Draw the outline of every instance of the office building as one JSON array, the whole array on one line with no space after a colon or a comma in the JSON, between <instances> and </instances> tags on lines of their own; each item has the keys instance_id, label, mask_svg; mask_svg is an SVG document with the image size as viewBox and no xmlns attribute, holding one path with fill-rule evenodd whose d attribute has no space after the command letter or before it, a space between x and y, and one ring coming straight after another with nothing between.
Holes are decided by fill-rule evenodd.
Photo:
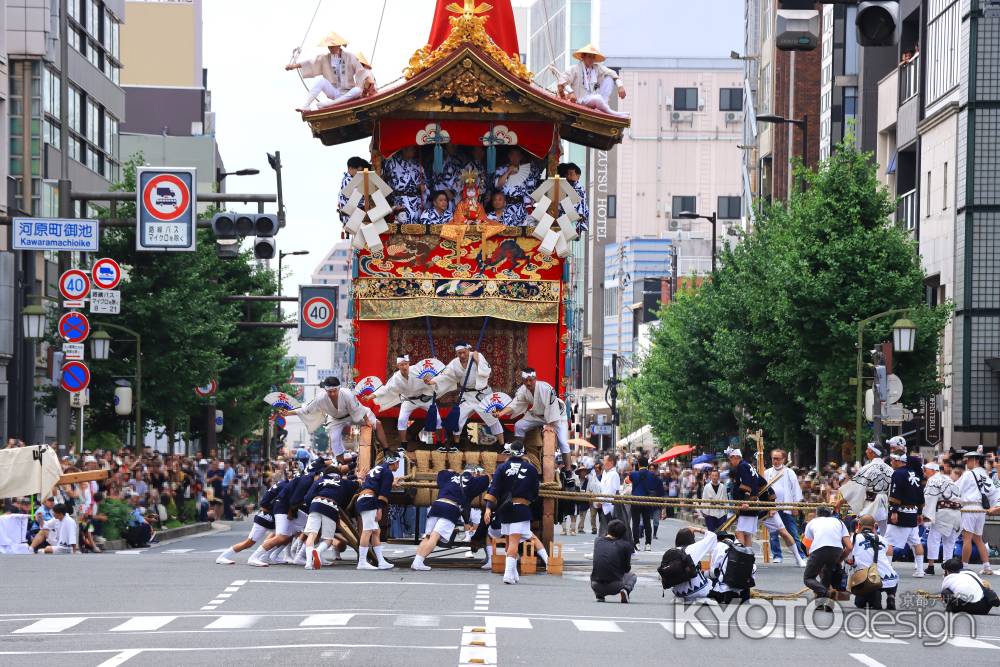
<instances>
[{"instance_id":1,"label":"office building","mask_svg":"<svg viewBox=\"0 0 1000 667\"><path fill-rule=\"evenodd\" d=\"M1000 34L1000 18L990 13L968 13L957 0L905 0L901 2L902 32L894 69L878 83L878 159L881 178L899 200L896 219L917 241L924 268L927 300L931 305L951 301L955 311L946 329L939 369L944 391L921 402L918 423L922 444L957 449L983 445L996 448L1000 431L1000 262L996 261L1000 241L995 212L1000 161L994 148L1000 114L1000 94L993 73L1000 64L1000 51L991 47Z\"/></svg>"},{"instance_id":2,"label":"office building","mask_svg":"<svg viewBox=\"0 0 1000 667\"><path fill-rule=\"evenodd\" d=\"M122 54L127 66L122 75L122 85L126 94L126 120L121 129L121 154L126 158L138 153L143 155L145 163L155 166L197 167L198 190L202 192L222 191L224 183L221 177L224 167L215 136L215 117L212 111L207 71L203 67L202 0L182 2L149 2L141 0L127 0L126 5L129 21L122 29Z\"/></svg>"}]
</instances>

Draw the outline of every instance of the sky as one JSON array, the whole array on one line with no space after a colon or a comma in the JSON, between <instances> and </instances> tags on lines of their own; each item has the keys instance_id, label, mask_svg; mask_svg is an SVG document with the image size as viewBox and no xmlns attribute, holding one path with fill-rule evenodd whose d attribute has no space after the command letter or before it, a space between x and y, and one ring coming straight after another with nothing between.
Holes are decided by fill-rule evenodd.
<instances>
[{"instance_id":1,"label":"sky","mask_svg":"<svg viewBox=\"0 0 1000 667\"><path fill-rule=\"evenodd\" d=\"M312 137L307 125L294 110L305 99L306 91L297 73L283 71L295 48L303 45L300 60L323 52L315 44L332 29L349 41L348 51L362 51L373 63L374 75L381 86L399 77L413 52L426 42L435 4L433 0L388 0L377 50L374 43L383 3L376 0L349 3L343 0L322 0L311 28L306 32L317 5L317 0L207 0L203 1L204 53L220 149L227 171L257 167L261 172L259 176L227 178L226 185L229 192L275 193L275 173L269 168L265 153L280 150L283 167L283 189L288 225L276 236L280 251L310 250L307 256L285 257L284 294L296 296L298 284L309 284L311 273L340 236L336 193L349 156L368 156L367 141L328 148Z\"/></svg>"}]
</instances>

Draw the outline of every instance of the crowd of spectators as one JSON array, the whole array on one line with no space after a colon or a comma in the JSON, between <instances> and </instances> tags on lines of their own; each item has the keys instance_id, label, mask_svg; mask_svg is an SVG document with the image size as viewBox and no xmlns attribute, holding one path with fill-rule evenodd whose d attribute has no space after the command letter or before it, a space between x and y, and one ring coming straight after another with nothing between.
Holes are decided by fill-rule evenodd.
<instances>
[{"instance_id":1,"label":"crowd of spectators","mask_svg":"<svg viewBox=\"0 0 1000 667\"><path fill-rule=\"evenodd\" d=\"M97 450L78 456L62 456L61 463L64 474L105 469L109 473L105 479L55 487L49 496L1 500L3 512L33 514L28 530L37 533L53 516L53 508L60 507L79 527L78 547L81 552L99 551L107 540L124 539L129 546L144 546L155 541L158 530L200 521L233 520L252 515L262 482L261 466L246 459L236 460L222 458L213 450L208 457L194 457L156 452L146 447L140 454L125 446L117 451ZM24 446L22 441L9 440L6 447Z\"/></svg>"}]
</instances>

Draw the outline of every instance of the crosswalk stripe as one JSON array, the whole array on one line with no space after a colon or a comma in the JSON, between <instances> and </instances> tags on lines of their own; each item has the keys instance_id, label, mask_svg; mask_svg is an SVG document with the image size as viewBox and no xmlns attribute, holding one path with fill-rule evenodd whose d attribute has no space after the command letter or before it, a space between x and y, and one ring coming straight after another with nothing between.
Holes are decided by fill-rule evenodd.
<instances>
[{"instance_id":1,"label":"crosswalk stripe","mask_svg":"<svg viewBox=\"0 0 1000 667\"><path fill-rule=\"evenodd\" d=\"M300 623L300 627L335 626L345 626L355 614L346 613L348 614L317 614L308 616Z\"/></svg>"},{"instance_id":2,"label":"crosswalk stripe","mask_svg":"<svg viewBox=\"0 0 1000 667\"><path fill-rule=\"evenodd\" d=\"M131 618L123 623L111 629L112 632L143 631L152 631L157 630L166 625L178 617L175 616L142 616Z\"/></svg>"},{"instance_id":3,"label":"crosswalk stripe","mask_svg":"<svg viewBox=\"0 0 1000 667\"><path fill-rule=\"evenodd\" d=\"M585 632L622 632L622 629L614 621L592 620L574 620L572 621L578 630Z\"/></svg>"},{"instance_id":4,"label":"crosswalk stripe","mask_svg":"<svg viewBox=\"0 0 1000 667\"><path fill-rule=\"evenodd\" d=\"M970 637L958 636L947 641L947 643L953 646L961 648L997 649L1000 649L1000 646L976 639Z\"/></svg>"},{"instance_id":5,"label":"crosswalk stripe","mask_svg":"<svg viewBox=\"0 0 1000 667\"><path fill-rule=\"evenodd\" d=\"M441 620L440 616L430 615L417 615L401 614L395 619L394 626L411 627L436 627L440 625Z\"/></svg>"},{"instance_id":6,"label":"crosswalk stripe","mask_svg":"<svg viewBox=\"0 0 1000 667\"><path fill-rule=\"evenodd\" d=\"M171 549L163 551L162 553L167 554L182 554L192 552L194 551L194 549L186 548L184 549Z\"/></svg>"},{"instance_id":7,"label":"crosswalk stripe","mask_svg":"<svg viewBox=\"0 0 1000 667\"><path fill-rule=\"evenodd\" d=\"M850 653L849 656L855 660L869 667L887 667L885 665L866 655L867 654Z\"/></svg>"},{"instance_id":8,"label":"crosswalk stripe","mask_svg":"<svg viewBox=\"0 0 1000 667\"><path fill-rule=\"evenodd\" d=\"M531 619L524 617L487 616L485 616L485 624L491 633L497 628L532 629Z\"/></svg>"},{"instance_id":9,"label":"crosswalk stripe","mask_svg":"<svg viewBox=\"0 0 1000 667\"><path fill-rule=\"evenodd\" d=\"M696 619L682 621L675 621L661 622L660 625L670 633L682 637L689 636L692 631L702 638L712 638L712 634L702 622Z\"/></svg>"},{"instance_id":10,"label":"crosswalk stripe","mask_svg":"<svg viewBox=\"0 0 1000 667\"><path fill-rule=\"evenodd\" d=\"M255 624L261 617L257 615L229 615L227 616L222 616L206 626L205 629L237 629L248 628Z\"/></svg>"},{"instance_id":11,"label":"crosswalk stripe","mask_svg":"<svg viewBox=\"0 0 1000 667\"><path fill-rule=\"evenodd\" d=\"M44 633L57 633L72 627L84 621L88 617L59 617L55 618L43 618L25 627L13 631L13 634Z\"/></svg>"},{"instance_id":12,"label":"crosswalk stripe","mask_svg":"<svg viewBox=\"0 0 1000 667\"><path fill-rule=\"evenodd\" d=\"M462 646L460 649L459 664L497 665L497 647L469 646Z\"/></svg>"},{"instance_id":13,"label":"crosswalk stripe","mask_svg":"<svg viewBox=\"0 0 1000 667\"><path fill-rule=\"evenodd\" d=\"M98 667L116 667L124 663L133 657L138 655L143 651L140 649L126 649L99 664Z\"/></svg>"},{"instance_id":14,"label":"crosswalk stripe","mask_svg":"<svg viewBox=\"0 0 1000 667\"><path fill-rule=\"evenodd\" d=\"M861 637L858 641L865 643L883 644L908 645L908 641L890 637Z\"/></svg>"}]
</instances>

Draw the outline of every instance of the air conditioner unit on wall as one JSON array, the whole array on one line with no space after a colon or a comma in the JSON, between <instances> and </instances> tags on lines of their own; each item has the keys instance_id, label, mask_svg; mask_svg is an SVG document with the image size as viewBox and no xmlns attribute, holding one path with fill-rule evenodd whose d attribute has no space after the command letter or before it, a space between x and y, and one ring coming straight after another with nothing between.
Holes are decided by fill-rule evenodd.
<instances>
[{"instance_id":1,"label":"air conditioner unit on wall","mask_svg":"<svg viewBox=\"0 0 1000 667\"><path fill-rule=\"evenodd\" d=\"M693 113L691 112L673 111L671 114L671 123L675 124L682 123L693 123Z\"/></svg>"},{"instance_id":2,"label":"air conditioner unit on wall","mask_svg":"<svg viewBox=\"0 0 1000 667\"><path fill-rule=\"evenodd\" d=\"M725 113L725 122L728 124L735 124L742 123L745 115L741 112L730 111Z\"/></svg>"}]
</instances>

